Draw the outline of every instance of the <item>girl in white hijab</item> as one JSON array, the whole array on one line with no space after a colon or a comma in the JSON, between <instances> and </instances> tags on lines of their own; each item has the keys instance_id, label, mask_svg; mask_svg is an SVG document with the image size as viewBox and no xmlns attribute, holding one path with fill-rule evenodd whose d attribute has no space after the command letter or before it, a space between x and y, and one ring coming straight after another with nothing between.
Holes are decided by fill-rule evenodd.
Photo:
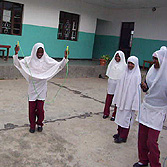
<instances>
[{"instance_id":1,"label":"girl in white hijab","mask_svg":"<svg viewBox=\"0 0 167 167\"><path fill-rule=\"evenodd\" d=\"M115 117L115 122L118 126L118 133L113 136L115 143L119 143L126 142L128 135L130 126L133 123L135 115L135 111L139 111L139 98L140 100L139 93L139 88L141 80L141 75L138 62L138 58L134 56L132 56L127 59L128 64L126 68L125 72L123 76L117 85L114 96L113 100L113 104L116 104L117 108L116 119Z\"/></svg>"},{"instance_id":2,"label":"girl in white hijab","mask_svg":"<svg viewBox=\"0 0 167 167\"><path fill-rule=\"evenodd\" d=\"M125 56L123 52L121 51L117 51L114 55L113 59L111 61L108 66L106 73L106 74L109 78L108 79L108 91L107 93L105 105L103 117L105 120L110 114L110 108L114 94L115 90L117 84L119 79L121 78L123 73L124 73L126 67ZM116 105L114 108L114 111L112 115L111 120L114 121L115 119L116 109Z\"/></svg>"},{"instance_id":3,"label":"girl in white hijab","mask_svg":"<svg viewBox=\"0 0 167 167\"><path fill-rule=\"evenodd\" d=\"M15 47L15 54L13 57L13 61L15 66L22 74L28 82L29 84L28 90L29 104L29 110L30 132L34 134L35 130L36 123L38 127L37 129L40 133L43 130L42 125L43 127L44 113L44 108L43 110L44 103L47 93L47 81L56 75L59 71L63 69L66 63L68 62L67 57L67 52L65 52L65 56L61 62L58 62L50 57L49 57L45 51L44 46L42 43L36 43L33 47L31 52L31 56L25 57L24 59L20 60L18 58L19 45ZM36 116L37 118L37 123L36 120Z\"/></svg>"},{"instance_id":4,"label":"girl in white hijab","mask_svg":"<svg viewBox=\"0 0 167 167\"><path fill-rule=\"evenodd\" d=\"M141 83L141 88L145 91L147 91L145 97L141 106L140 113L139 111L137 119L139 122L138 145L138 150L139 162L135 163L133 167L147 166L149 162L151 166L152 167L161 167L161 165L159 161L160 153L158 146L158 143L157 143L160 132L162 130L167 111L167 49L162 49L153 53L153 63L154 63L151 68L150 68L146 77L146 83Z\"/></svg>"}]
</instances>

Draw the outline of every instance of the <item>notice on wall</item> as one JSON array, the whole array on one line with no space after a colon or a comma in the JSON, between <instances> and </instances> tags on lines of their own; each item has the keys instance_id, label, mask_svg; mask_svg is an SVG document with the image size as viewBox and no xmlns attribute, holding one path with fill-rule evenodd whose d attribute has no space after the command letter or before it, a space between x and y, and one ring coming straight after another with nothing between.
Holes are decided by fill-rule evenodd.
<instances>
[{"instance_id":1,"label":"notice on wall","mask_svg":"<svg viewBox=\"0 0 167 167\"><path fill-rule=\"evenodd\" d=\"M3 10L3 21L6 22L11 22L11 11L9 10Z\"/></svg>"}]
</instances>

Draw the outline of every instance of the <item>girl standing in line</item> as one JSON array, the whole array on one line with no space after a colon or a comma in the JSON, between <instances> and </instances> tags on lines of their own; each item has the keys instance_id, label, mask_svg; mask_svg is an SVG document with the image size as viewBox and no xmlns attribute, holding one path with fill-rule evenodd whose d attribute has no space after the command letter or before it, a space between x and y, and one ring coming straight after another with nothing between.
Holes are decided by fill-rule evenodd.
<instances>
[{"instance_id":1,"label":"girl standing in line","mask_svg":"<svg viewBox=\"0 0 167 167\"><path fill-rule=\"evenodd\" d=\"M153 64L149 70L146 77L146 83L142 82L141 85L142 90L146 93L139 113L137 119L139 123L138 142L138 152L139 162L135 163L132 167L137 167L148 166L149 162L151 167L161 167L161 165L159 161L160 156L160 152L158 146L158 140L160 132L163 128L163 124L165 120L167 112L167 49L162 49L162 48L154 53L153 54Z\"/></svg>"},{"instance_id":2,"label":"girl standing in line","mask_svg":"<svg viewBox=\"0 0 167 167\"><path fill-rule=\"evenodd\" d=\"M58 62L50 57L49 57L45 51L44 46L42 43L36 43L33 47L31 52L31 56L25 57L24 59L20 60L18 58L19 47L20 46L16 45L15 50L15 54L13 57L13 61L15 66L21 73L27 81L29 85L28 89L29 107L29 111L30 133L34 133L35 131L36 123L37 125L37 129L40 133L43 129L44 111L43 106L44 108L44 102L46 98L47 92L47 81L53 77L61 70L62 70L68 61L67 56L67 52L65 52L65 56L61 62Z\"/></svg>"},{"instance_id":3,"label":"girl standing in line","mask_svg":"<svg viewBox=\"0 0 167 167\"><path fill-rule=\"evenodd\" d=\"M127 66L124 74L120 81L117 85L115 92L115 94L113 100L113 104L116 104L117 108L116 119L115 117L115 122L118 126L118 133L113 136L114 140L115 143L119 143L126 142L129 132L130 127L133 123L135 115L135 111L139 111L139 99L140 101L139 92L139 88L141 81L141 75L138 63L138 58L134 56L130 56L127 61L128 65Z\"/></svg>"},{"instance_id":4,"label":"girl standing in line","mask_svg":"<svg viewBox=\"0 0 167 167\"><path fill-rule=\"evenodd\" d=\"M108 66L106 74L109 78L108 79L108 89L106 99L104 110L103 118L106 119L110 114L110 108L114 94L116 86L121 77L124 72L126 67L125 56L123 52L121 51L117 51L114 55L113 59L111 61ZM116 105L114 108L114 111L112 115L111 120L114 121L115 119L116 109Z\"/></svg>"}]
</instances>

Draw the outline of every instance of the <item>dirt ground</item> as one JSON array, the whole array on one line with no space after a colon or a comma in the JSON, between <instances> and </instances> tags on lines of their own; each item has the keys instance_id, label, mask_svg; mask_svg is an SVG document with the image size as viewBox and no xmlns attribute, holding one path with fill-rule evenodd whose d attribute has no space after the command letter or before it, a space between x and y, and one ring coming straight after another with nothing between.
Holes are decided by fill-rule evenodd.
<instances>
[{"instance_id":1,"label":"dirt ground","mask_svg":"<svg viewBox=\"0 0 167 167\"><path fill-rule=\"evenodd\" d=\"M107 79L91 78L82 78L68 79L64 87L60 90L53 103L51 102L63 81L63 79L57 79L55 78L48 82L48 93L45 108L45 123L43 132L36 132L33 134L29 133L28 110L27 84L24 79L12 80L0 80L0 163L0 167L132 167L134 163L138 160L137 149L137 143L138 123L135 122L130 131L129 137L126 143L120 144L115 144L112 137L116 132L117 128L116 124L109 119L103 120L102 115L106 93L107 83ZM164 160L167 156L167 124L165 121L165 125L160 135L159 140L159 145L161 153L160 161L161 161L163 167ZM167 161L165 166L167 167Z\"/></svg>"}]
</instances>

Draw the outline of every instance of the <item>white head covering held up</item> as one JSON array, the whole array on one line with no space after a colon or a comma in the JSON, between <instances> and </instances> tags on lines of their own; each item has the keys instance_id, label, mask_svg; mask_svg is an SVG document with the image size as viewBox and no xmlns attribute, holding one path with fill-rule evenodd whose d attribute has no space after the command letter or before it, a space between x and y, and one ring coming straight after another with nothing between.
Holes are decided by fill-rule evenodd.
<instances>
[{"instance_id":1,"label":"white head covering held up","mask_svg":"<svg viewBox=\"0 0 167 167\"><path fill-rule=\"evenodd\" d=\"M125 57L124 53L121 51L117 51L114 55L113 59L111 60L108 66L106 74L110 79L114 79L115 80L120 79L122 75L125 70L126 66ZM116 62L115 57L118 53L120 57L120 62Z\"/></svg>"},{"instance_id":2,"label":"white head covering held up","mask_svg":"<svg viewBox=\"0 0 167 167\"><path fill-rule=\"evenodd\" d=\"M31 52L31 56L27 57L26 57L18 62L17 63L17 58L16 56L12 57L14 58L14 64L20 71L26 79L28 81L30 76L31 77L37 79L44 79L48 80L52 78L55 75L64 67L68 60L64 60L64 59L60 62L58 62L50 57L49 57L45 51L44 46L42 43L36 43L33 47ZM38 48L43 48L44 52L44 53L41 59L38 59L36 55L37 53Z\"/></svg>"},{"instance_id":3,"label":"white head covering held up","mask_svg":"<svg viewBox=\"0 0 167 167\"><path fill-rule=\"evenodd\" d=\"M139 86L141 82L141 75L138 62L138 58L134 56L132 56L128 58L127 62L131 62L135 65L133 69L131 70L128 69L128 65L126 68L125 72L122 77L120 81L117 85L114 96L113 100L113 104L116 104L120 111L121 110L134 110L138 111L139 109L139 103L140 99L139 94Z\"/></svg>"},{"instance_id":4,"label":"white head covering held up","mask_svg":"<svg viewBox=\"0 0 167 167\"><path fill-rule=\"evenodd\" d=\"M25 78L28 82L29 84L28 91L29 101L41 100L45 100L47 93L47 80L51 79L54 76L64 67L68 60L64 58L63 59L62 61L58 62L55 60L49 57L46 53L44 47L42 43L38 43L34 45L31 54L32 55L21 60L18 59L18 55L14 55L13 58L14 64ZM44 53L41 59L38 59L36 54L38 49L40 47L44 49Z\"/></svg>"}]
</instances>

